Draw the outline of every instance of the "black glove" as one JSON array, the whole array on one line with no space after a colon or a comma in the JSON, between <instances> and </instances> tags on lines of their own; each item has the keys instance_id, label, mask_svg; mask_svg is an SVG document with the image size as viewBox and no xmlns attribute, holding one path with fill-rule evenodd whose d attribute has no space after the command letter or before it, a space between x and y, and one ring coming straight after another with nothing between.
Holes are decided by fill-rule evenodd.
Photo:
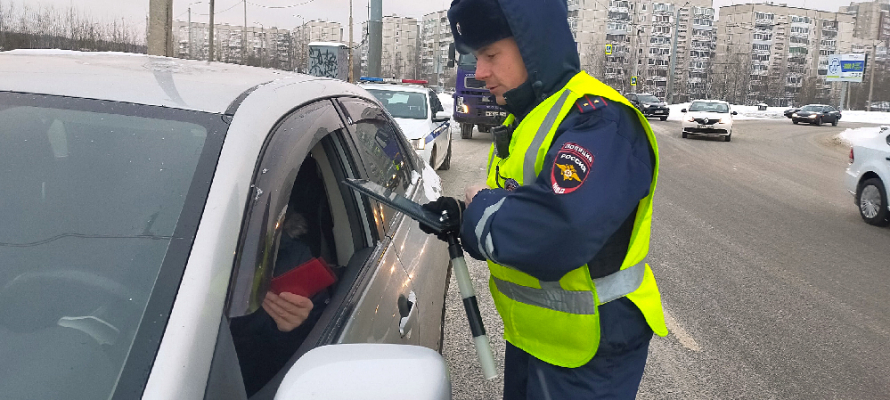
<instances>
[{"instance_id":1,"label":"black glove","mask_svg":"<svg viewBox=\"0 0 890 400\"><path fill-rule=\"evenodd\" d=\"M463 213L466 208L465 203L454 198L443 196L432 202L427 203L421 206L426 210L431 211L437 215L441 215L443 211L447 211L447 220L443 221L445 225L445 229L441 232L437 232L426 224L420 223L420 228L424 233L437 235L440 240L447 241L447 234L455 232L459 233L461 226Z\"/></svg>"}]
</instances>

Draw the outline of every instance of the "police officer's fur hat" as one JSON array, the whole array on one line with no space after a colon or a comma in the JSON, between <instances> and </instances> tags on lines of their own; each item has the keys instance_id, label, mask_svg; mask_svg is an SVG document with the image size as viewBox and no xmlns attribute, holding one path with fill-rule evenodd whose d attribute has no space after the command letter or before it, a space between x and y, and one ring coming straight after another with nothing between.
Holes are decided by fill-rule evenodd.
<instances>
[{"instance_id":1,"label":"police officer's fur hat","mask_svg":"<svg viewBox=\"0 0 890 400\"><path fill-rule=\"evenodd\" d=\"M507 20L497 0L453 0L447 14L451 27L456 49L461 53L467 54L502 39L514 36Z\"/></svg>"}]
</instances>

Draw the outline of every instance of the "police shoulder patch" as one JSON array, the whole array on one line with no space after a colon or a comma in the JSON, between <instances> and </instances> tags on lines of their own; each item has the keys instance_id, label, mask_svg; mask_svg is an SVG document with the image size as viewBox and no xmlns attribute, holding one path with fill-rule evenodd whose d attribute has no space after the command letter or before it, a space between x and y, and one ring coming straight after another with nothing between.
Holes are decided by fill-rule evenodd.
<instances>
[{"instance_id":1,"label":"police shoulder patch","mask_svg":"<svg viewBox=\"0 0 890 400\"><path fill-rule=\"evenodd\" d=\"M575 143L568 142L563 144L555 156L551 172L552 190L557 194L567 194L576 190L582 185L589 175L594 162L594 157L590 151L580 145Z\"/></svg>"},{"instance_id":2,"label":"police shoulder patch","mask_svg":"<svg viewBox=\"0 0 890 400\"><path fill-rule=\"evenodd\" d=\"M607 102L604 98L597 96L584 95L576 101L576 107L581 114L591 112L604 107L609 106Z\"/></svg>"}]
</instances>

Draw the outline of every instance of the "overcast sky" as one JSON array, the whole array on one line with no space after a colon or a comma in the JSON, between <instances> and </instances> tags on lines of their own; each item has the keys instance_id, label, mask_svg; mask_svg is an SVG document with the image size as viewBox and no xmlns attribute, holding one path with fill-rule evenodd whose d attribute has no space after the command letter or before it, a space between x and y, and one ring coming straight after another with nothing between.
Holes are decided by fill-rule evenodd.
<instances>
[{"instance_id":1,"label":"overcast sky","mask_svg":"<svg viewBox=\"0 0 890 400\"><path fill-rule=\"evenodd\" d=\"M247 24L251 25L292 29L302 23L301 17L306 20L318 19L339 22L344 26L344 40L347 40L348 28L349 0L247 0ZM128 23L144 28L145 20L148 10L149 0L0 0L4 9L12 2L18 6L25 4L35 8L48 6L65 9L73 6L82 13L101 21L124 18ZM446 9L452 0L383 0L383 15L393 15L420 18L426 13ZM185 21L188 16L188 8L190 3L192 8L192 21L203 22L208 21L209 0L173 0L174 18ZM244 25L244 6L241 0L216 0L216 22ZM840 6L849 4L850 0L776 0L772 3L785 3L793 7L813 8L828 11L837 11ZM355 32L354 37L357 42L361 39L361 23L368 19L368 0L353 0ZM755 1L713 0L714 8L735 4L750 3ZM286 8L265 8L258 5L277 7L294 6Z\"/></svg>"}]
</instances>

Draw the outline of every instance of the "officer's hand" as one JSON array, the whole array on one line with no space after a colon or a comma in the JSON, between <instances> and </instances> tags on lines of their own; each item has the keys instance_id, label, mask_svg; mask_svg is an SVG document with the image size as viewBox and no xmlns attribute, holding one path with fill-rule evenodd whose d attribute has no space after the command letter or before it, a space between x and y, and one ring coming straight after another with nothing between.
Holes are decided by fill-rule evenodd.
<instances>
[{"instance_id":1,"label":"officer's hand","mask_svg":"<svg viewBox=\"0 0 890 400\"><path fill-rule=\"evenodd\" d=\"M268 291L261 307L272 317L281 332L289 332L298 327L307 319L309 314L313 307L312 301L308 298L287 292L282 292L280 296Z\"/></svg>"},{"instance_id":2,"label":"officer's hand","mask_svg":"<svg viewBox=\"0 0 890 400\"><path fill-rule=\"evenodd\" d=\"M424 209L432 212L437 215L441 215L443 211L447 211L448 219L445 223L446 227L444 231L440 233L435 231L427 225L420 223L420 227L422 231L428 234L435 234L440 240L447 241L446 234L452 232L460 232L463 212L466 207L464 203L451 197L445 197L443 196L432 202L421 205Z\"/></svg>"},{"instance_id":3,"label":"officer's hand","mask_svg":"<svg viewBox=\"0 0 890 400\"><path fill-rule=\"evenodd\" d=\"M488 189L488 185L473 185L465 187L465 202L468 206L471 203L476 194L482 190Z\"/></svg>"}]
</instances>

